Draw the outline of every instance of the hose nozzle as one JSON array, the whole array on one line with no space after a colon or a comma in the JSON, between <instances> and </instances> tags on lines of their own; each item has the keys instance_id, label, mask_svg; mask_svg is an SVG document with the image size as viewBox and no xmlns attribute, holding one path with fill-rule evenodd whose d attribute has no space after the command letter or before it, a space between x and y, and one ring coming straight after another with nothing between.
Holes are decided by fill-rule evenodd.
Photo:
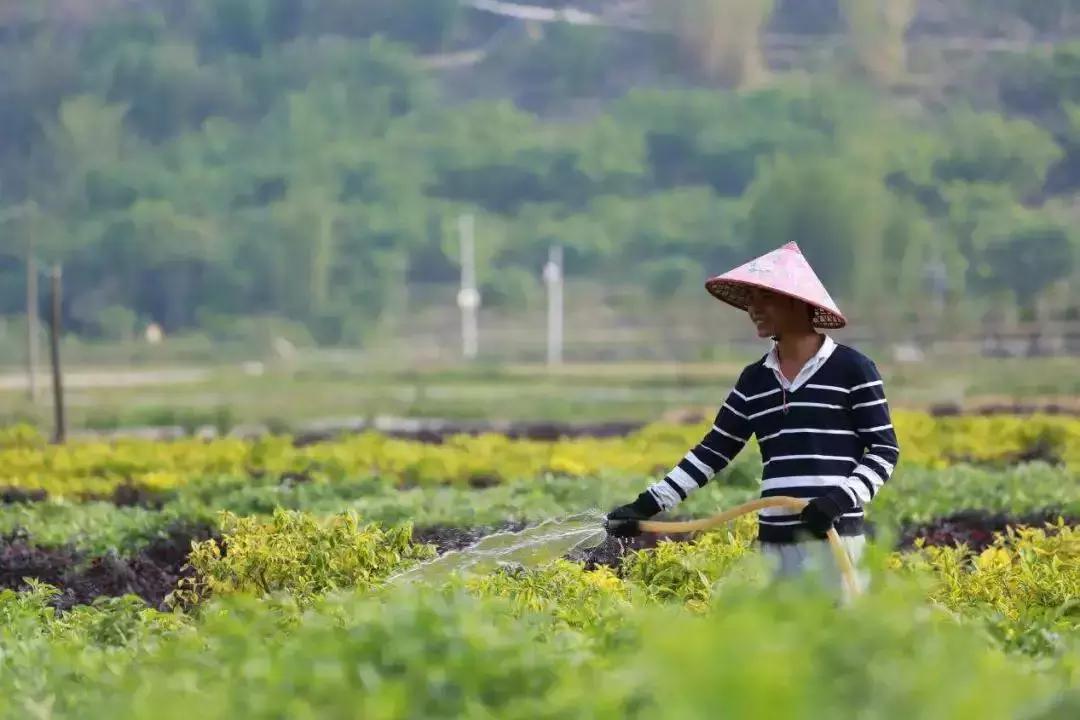
<instances>
[{"instance_id":1,"label":"hose nozzle","mask_svg":"<svg viewBox=\"0 0 1080 720\"><path fill-rule=\"evenodd\" d=\"M630 537L638 535L641 531L640 522L638 519L628 518L610 518L605 518L603 525L608 534L615 537Z\"/></svg>"}]
</instances>

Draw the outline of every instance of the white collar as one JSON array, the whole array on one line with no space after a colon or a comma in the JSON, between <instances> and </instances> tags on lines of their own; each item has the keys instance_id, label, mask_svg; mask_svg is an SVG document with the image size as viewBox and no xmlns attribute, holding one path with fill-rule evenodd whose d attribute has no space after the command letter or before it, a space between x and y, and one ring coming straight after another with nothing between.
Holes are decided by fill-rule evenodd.
<instances>
[{"instance_id":1,"label":"white collar","mask_svg":"<svg viewBox=\"0 0 1080 720\"><path fill-rule=\"evenodd\" d=\"M794 380L789 381L780 370L777 345L775 341L765 358L764 365L772 370L783 388L790 390L796 390L804 384L824 363L831 355L836 347L835 341L825 333L823 343L815 355L810 358L800 370Z\"/></svg>"}]
</instances>

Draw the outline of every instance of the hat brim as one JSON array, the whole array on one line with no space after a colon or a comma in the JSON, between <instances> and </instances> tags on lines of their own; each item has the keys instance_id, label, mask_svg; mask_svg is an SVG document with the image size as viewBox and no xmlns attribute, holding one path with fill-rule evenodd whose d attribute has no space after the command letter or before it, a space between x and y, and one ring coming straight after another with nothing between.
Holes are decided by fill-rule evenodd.
<instances>
[{"instance_id":1,"label":"hat brim","mask_svg":"<svg viewBox=\"0 0 1080 720\"><path fill-rule=\"evenodd\" d=\"M756 288L783 295L804 302L814 310L812 321L813 326L820 329L839 329L846 326L847 322L843 315L838 312L822 306L808 299L778 290L768 285L739 280L734 280L718 277L707 281L705 285L708 292L716 298L740 310L747 311L750 303L750 290Z\"/></svg>"}]
</instances>

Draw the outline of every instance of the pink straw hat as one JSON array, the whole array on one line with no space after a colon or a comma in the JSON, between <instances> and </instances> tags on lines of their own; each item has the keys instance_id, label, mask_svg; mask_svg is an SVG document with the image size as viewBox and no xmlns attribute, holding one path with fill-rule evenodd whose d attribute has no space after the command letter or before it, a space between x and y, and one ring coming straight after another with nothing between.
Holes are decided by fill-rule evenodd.
<instances>
[{"instance_id":1,"label":"pink straw hat","mask_svg":"<svg viewBox=\"0 0 1080 720\"><path fill-rule=\"evenodd\" d=\"M843 327L848 323L794 241L779 248L722 275L709 279L704 287L715 297L741 310L748 310L751 288L760 288L786 295L804 301L814 308L812 323L816 328L835 329Z\"/></svg>"}]
</instances>

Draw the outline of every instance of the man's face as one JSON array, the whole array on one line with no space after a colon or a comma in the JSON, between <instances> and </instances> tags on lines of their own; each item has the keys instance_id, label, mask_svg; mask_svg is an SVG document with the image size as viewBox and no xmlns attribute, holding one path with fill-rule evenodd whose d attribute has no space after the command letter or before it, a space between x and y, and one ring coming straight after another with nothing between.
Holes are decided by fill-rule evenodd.
<instances>
[{"instance_id":1,"label":"man's face","mask_svg":"<svg viewBox=\"0 0 1080 720\"><path fill-rule=\"evenodd\" d=\"M751 320L755 325L758 336L762 338L778 336L783 330L790 329L798 320L799 312L805 319L806 313L804 304L792 298L766 290L755 288L750 291L750 301L748 312Z\"/></svg>"}]
</instances>

